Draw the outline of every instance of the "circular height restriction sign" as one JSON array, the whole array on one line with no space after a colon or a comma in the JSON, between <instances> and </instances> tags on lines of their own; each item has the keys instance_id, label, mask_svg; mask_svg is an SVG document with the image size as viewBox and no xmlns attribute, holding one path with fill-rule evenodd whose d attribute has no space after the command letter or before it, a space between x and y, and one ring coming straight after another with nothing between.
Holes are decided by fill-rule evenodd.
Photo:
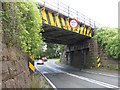
<instances>
[{"instance_id":1,"label":"circular height restriction sign","mask_svg":"<svg viewBox=\"0 0 120 90\"><path fill-rule=\"evenodd\" d=\"M70 27L72 28L76 28L78 25L78 21L75 19L71 19L69 23Z\"/></svg>"}]
</instances>

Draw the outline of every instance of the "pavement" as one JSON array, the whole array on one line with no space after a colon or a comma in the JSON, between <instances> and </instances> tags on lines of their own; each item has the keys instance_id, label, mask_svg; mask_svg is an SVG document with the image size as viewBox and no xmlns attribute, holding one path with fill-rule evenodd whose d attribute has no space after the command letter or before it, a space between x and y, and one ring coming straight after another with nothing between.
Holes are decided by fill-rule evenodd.
<instances>
[{"instance_id":1,"label":"pavement","mask_svg":"<svg viewBox=\"0 0 120 90\"><path fill-rule=\"evenodd\" d=\"M63 88L67 88L71 89L73 88L78 89L82 89L80 90L85 89L90 90L90 89L94 90L93 89L97 90L96 89L100 90L98 89L107 90L119 90L118 83L118 75L115 71L114 74L108 73L106 72L105 74L103 71L97 70L90 70L84 69L86 70L80 70L71 66L65 65L67 66L59 65L55 64L55 61L59 60L57 59L53 59L51 60L46 61L48 62L44 62L44 65L37 65L35 62L35 65L36 69L46 77L50 82L53 86L55 88L59 89Z\"/></svg>"}]
</instances>

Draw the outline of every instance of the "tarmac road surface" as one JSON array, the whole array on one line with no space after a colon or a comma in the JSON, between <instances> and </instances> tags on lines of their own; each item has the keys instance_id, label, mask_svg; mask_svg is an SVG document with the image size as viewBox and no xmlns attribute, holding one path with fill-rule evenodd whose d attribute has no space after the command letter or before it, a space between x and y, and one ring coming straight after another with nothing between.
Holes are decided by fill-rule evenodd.
<instances>
[{"instance_id":1,"label":"tarmac road surface","mask_svg":"<svg viewBox=\"0 0 120 90\"><path fill-rule=\"evenodd\" d=\"M102 89L103 90L119 90L118 83L118 76L106 74L91 72L81 71L78 69L71 66L60 66L54 63L59 59L54 59L50 60L46 61L48 62L44 62L44 65L37 65L35 61L35 66L37 70L41 73L48 79L49 79L50 83L52 83L53 87L58 89L63 88L70 88L68 89L72 88L81 89L81 90L87 88L85 89L90 90L90 88L95 90L99 90L98 88L102 88L100 90Z\"/></svg>"}]
</instances>

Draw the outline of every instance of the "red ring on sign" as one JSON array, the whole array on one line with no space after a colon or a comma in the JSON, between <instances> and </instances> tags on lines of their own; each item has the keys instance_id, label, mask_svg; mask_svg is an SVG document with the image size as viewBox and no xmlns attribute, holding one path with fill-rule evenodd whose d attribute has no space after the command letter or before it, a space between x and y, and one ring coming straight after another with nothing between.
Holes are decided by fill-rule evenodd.
<instances>
[{"instance_id":1,"label":"red ring on sign","mask_svg":"<svg viewBox=\"0 0 120 90\"><path fill-rule=\"evenodd\" d=\"M71 19L69 23L70 27L72 28L76 28L78 25L78 21L75 19ZM76 21L77 24L76 27L71 26L70 22L73 20Z\"/></svg>"}]
</instances>

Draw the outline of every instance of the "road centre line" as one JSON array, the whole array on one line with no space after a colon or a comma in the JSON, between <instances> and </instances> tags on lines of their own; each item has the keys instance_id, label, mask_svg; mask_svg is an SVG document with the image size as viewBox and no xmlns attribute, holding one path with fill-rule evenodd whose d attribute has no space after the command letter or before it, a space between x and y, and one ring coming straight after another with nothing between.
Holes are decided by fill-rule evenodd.
<instances>
[{"instance_id":1,"label":"road centre line","mask_svg":"<svg viewBox=\"0 0 120 90\"><path fill-rule=\"evenodd\" d=\"M46 65L47 67L53 69L54 70L58 70L56 71L62 72L68 75L81 79L85 81L86 81L96 84L100 85L107 88L120 88L117 86L113 85L99 81L92 79L81 76L80 76L73 74L60 70L54 68L48 65Z\"/></svg>"}]
</instances>

